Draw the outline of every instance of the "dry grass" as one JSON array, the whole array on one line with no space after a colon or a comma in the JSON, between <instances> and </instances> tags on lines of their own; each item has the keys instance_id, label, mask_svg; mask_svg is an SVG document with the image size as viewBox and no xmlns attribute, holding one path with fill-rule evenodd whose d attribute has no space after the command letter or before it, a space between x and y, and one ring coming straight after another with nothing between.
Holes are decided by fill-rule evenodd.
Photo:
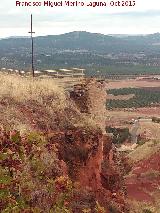
<instances>
[{"instance_id":1,"label":"dry grass","mask_svg":"<svg viewBox=\"0 0 160 213\"><path fill-rule=\"evenodd\" d=\"M160 171L155 170L151 168L151 169L144 173L141 173L141 177L143 177L151 180L155 178L160 178Z\"/></svg>"},{"instance_id":2,"label":"dry grass","mask_svg":"<svg viewBox=\"0 0 160 213\"><path fill-rule=\"evenodd\" d=\"M140 121L140 128L138 130L138 134L144 134L142 133L146 132L145 134L147 138L154 139L160 139L160 125L159 123L155 123L151 121Z\"/></svg>"},{"instance_id":3,"label":"dry grass","mask_svg":"<svg viewBox=\"0 0 160 213\"><path fill-rule=\"evenodd\" d=\"M74 102L69 99L69 95L65 91L65 87L63 87L59 80L50 78L45 79L28 77L21 77L23 76L4 74L0 73L0 124L10 128L18 129L22 132L29 131L33 129L33 124L35 124L35 129L43 126L47 129L62 128L67 126L84 127L93 129L97 128L95 122L89 117L84 115L80 113L76 106Z\"/></svg>"},{"instance_id":4,"label":"dry grass","mask_svg":"<svg viewBox=\"0 0 160 213\"><path fill-rule=\"evenodd\" d=\"M29 78L25 78L17 75L8 75L0 73L0 98L5 98L3 97L12 98L16 101L21 102L25 102L30 100L34 100L39 102L40 103L44 103L44 100L46 100L46 97L54 98L54 101L59 100L61 104L65 104L65 97L64 90L56 85L54 80L52 79L42 79L36 78L34 79L30 77Z\"/></svg>"},{"instance_id":5,"label":"dry grass","mask_svg":"<svg viewBox=\"0 0 160 213\"><path fill-rule=\"evenodd\" d=\"M160 209L159 199L158 198L154 204L154 207L152 204L144 202L140 202L132 200L128 200L128 201L130 208L130 213L160 213L159 209Z\"/></svg>"},{"instance_id":6,"label":"dry grass","mask_svg":"<svg viewBox=\"0 0 160 213\"><path fill-rule=\"evenodd\" d=\"M148 158L155 153L159 151L157 150L160 150L160 142L158 139L157 141L155 140L147 142L146 143L138 147L127 156L134 162L137 162L144 159Z\"/></svg>"}]
</instances>

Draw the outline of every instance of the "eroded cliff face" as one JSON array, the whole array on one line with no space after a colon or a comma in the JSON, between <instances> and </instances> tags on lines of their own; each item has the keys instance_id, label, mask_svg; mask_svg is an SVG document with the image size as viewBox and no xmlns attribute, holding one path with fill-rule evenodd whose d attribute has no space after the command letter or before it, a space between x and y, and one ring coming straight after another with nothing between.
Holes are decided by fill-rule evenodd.
<instances>
[{"instance_id":1,"label":"eroded cliff face","mask_svg":"<svg viewBox=\"0 0 160 213\"><path fill-rule=\"evenodd\" d=\"M123 166L121 160L116 151L112 142L112 138L106 135L105 131L106 113L106 85L104 81L98 81L91 79L82 84L76 85L71 93L71 99L74 100L81 113L84 113L91 117L96 123L98 127L97 130L91 131L85 133L85 141L84 138L84 132L82 131L80 132L77 141L77 134L75 130L71 133L74 143L73 152L75 152L75 147L80 145L81 149L84 149L86 154L85 159L82 160L78 166L72 166L72 168L76 167L77 169L75 173L75 181L77 181L84 187L91 189L95 194L98 200L104 205L106 198L106 201L111 199L111 201L117 203L117 211L121 212L125 211L125 201L124 203L125 190L123 182ZM77 160L78 155L77 154L74 160L74 165Z\"/></svg>"},{"instance_id":2,"label":"eroded cliff face","mask_svg":"<svg viewBox=\"0 0 160 213\"><path fill-rule=\"evenodd\" d=\"M108 208L113 205L117 212L125 212L126 208L124 198L124 188L122 175L121 168L118 157L112 145L112 140L107 136L102 134L102 131L99 129L95 130L80 128L75 128L59 133L50 135L49 142L50 145L56 145L59 154L58 159L66 163L65 172L67 167L67 175L71 178L73 182L77 182L83 190L87 191L88 195L92 193L95 200L97 200L100 204L106 208L106 213ZM79 197L79 202L83 198ZM82 212L77 209L76 212ZM104 147L102 150L102 143ZM87 196L84 198L87 199Z\"/></svg>"}]
</instances>

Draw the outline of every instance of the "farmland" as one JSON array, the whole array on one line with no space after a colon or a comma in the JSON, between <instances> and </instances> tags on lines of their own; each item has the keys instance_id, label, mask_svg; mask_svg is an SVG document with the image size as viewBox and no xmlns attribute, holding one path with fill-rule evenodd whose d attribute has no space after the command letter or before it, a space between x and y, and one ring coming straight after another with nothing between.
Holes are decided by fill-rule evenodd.
<instances>
[{"instance_id":1,"label":"farmland","mask_svg":"<svg viewBox=\"0 0 160 213\"><path fill-rule=\"evenodd\" d=\"M131 129L133 125L133 121L140 118L144 118L144 122L140 122L140 127L137 134L142 134L146 131L146 137L151 138L160 138L160 124L155 124L151 121L147 121L147 119L152 119L153 117L158 118L160 115L160 101L159 103L160 92L159 81L153 80L152 81L146 80L128 79L130 80L109 81L106 87L107 89L107 113L106 111L107 119L106 124L107 126L128 128Z\"/></svg>"},{"instance_id":2,"label":"farmland","mask_svg":"<svg viewBox=\"0 0 160 213\"><path fill-rule=\"evenodd\" d=\"M134 95L127 100L121 99L123 98L119 99L115 100L115 99L108 100L107 104L107 108L109 109L118 108L136 108L143 107L158 106L160 103L160 87L152 89L153 88L128 88L116 89L108 90L108 93L114 95L114 96L123 95Z\"/></svg>"}]
</instances>

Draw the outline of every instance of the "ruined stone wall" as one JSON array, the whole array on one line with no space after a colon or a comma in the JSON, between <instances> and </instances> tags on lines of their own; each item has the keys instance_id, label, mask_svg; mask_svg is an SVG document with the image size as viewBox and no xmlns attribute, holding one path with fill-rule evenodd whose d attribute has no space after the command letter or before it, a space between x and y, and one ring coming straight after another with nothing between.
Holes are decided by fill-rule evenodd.
<instances>
[{"instance_id":1,"label":"ruined stone wall","mask_svg":"<svg viewBox=\"0 0 160 213\"><path fill-rule=\"evenodd\" d=\"M105 81L98 81L94 79L89 79L84 82L84 83L76 85L75 85L73 90L70 94L70 96L75 102L77 106L82 113L90 114L91 117L101 129L104 135L105 131L105 127L106 113L106 95L107 97L106 90L106 85Z\"/></svg>"}]
</instances>

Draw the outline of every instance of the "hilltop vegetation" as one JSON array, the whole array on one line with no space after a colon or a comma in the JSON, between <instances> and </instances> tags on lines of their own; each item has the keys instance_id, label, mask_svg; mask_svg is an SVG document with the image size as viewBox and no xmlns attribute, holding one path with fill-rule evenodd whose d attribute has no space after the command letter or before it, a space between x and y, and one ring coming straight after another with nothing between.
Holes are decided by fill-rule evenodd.
<instances>
[{"instance_id":1,"label":"hilltop vegetation","mask_svg":"<svg viewBox=\"0 0 160 213\"><path fill-rule=\"evenodd\" d=\"M1 73L0 76L0 190L0 211L3 213L19 213L23 212L34 213L75 213L81 213L85 212L92 213L105 213L111 209L119 213L126 210L123 188L123 178L119 168L117 162L109 161L109 154L112 148L110 139L103 137L102 131L92 118L91 114L81 113L74 101L70 99L69 94L56 84L54 79L45 79L16 76L17 75L5 75ZM103 156L102 145L104 140L107 145L105 151L105 163L110 166L101 168ZM116 182L116 187L117 195L112 200L112 191L115 187ZM107 172L109 168L112 172L112 178ZM103 171L103 177L104 183L102 182L101 177ZM92 81L91 86L96 82Z\"/></svg>"},{"instance_id":2,"label":"hilltop vegetation","mask_svg":"<svg viewBox=\"0 0 160 213\"><path fill-rule=\"evenodd\" d=\"M47 213L49 208L51 212L69 212L69 210L65 203L70 198L72 190L72 181L62 176L56 179L56 175L57 175L60 169L57 163L58 159L56 155L55 147L49 149L49 145L42 135L35 134L31 133L27 136L21 138L20 134L16 131L8 132L1 129L0 132L0 138L1 142L0 149L1 152L0 157L0 161L1 165L0 170L1 173L0 178L0 185L1 189L0 196L0 209L2 213L9 212L42 212L46 209ZM38 193L41 203L41 205L37 199ZM44 201L42 197L46 197Z\"/></svg>"},{"instance_id":3,"label":"hilltop vegetation","mask_svg":"<svg viewBox=\"0 0 160 213\"><path fill-rule=\"evenodd\" d=\"M33 79L32 77L24 78L20 76L16 75L9 75L0 73L0 122L9 128L14 127L19 130L29 130L34 129L35 125L40 130L44 132L50 129L63 129L70 126L90 126L94 125L94 121L90 122L89 118L86 119L82 114L80 117L80 113L77 109L74 103L70 100L66 94L65 90L61 87L57 85L56 80L52 79L43 79L37 78Z\"/></svg>"}]
</instances>

